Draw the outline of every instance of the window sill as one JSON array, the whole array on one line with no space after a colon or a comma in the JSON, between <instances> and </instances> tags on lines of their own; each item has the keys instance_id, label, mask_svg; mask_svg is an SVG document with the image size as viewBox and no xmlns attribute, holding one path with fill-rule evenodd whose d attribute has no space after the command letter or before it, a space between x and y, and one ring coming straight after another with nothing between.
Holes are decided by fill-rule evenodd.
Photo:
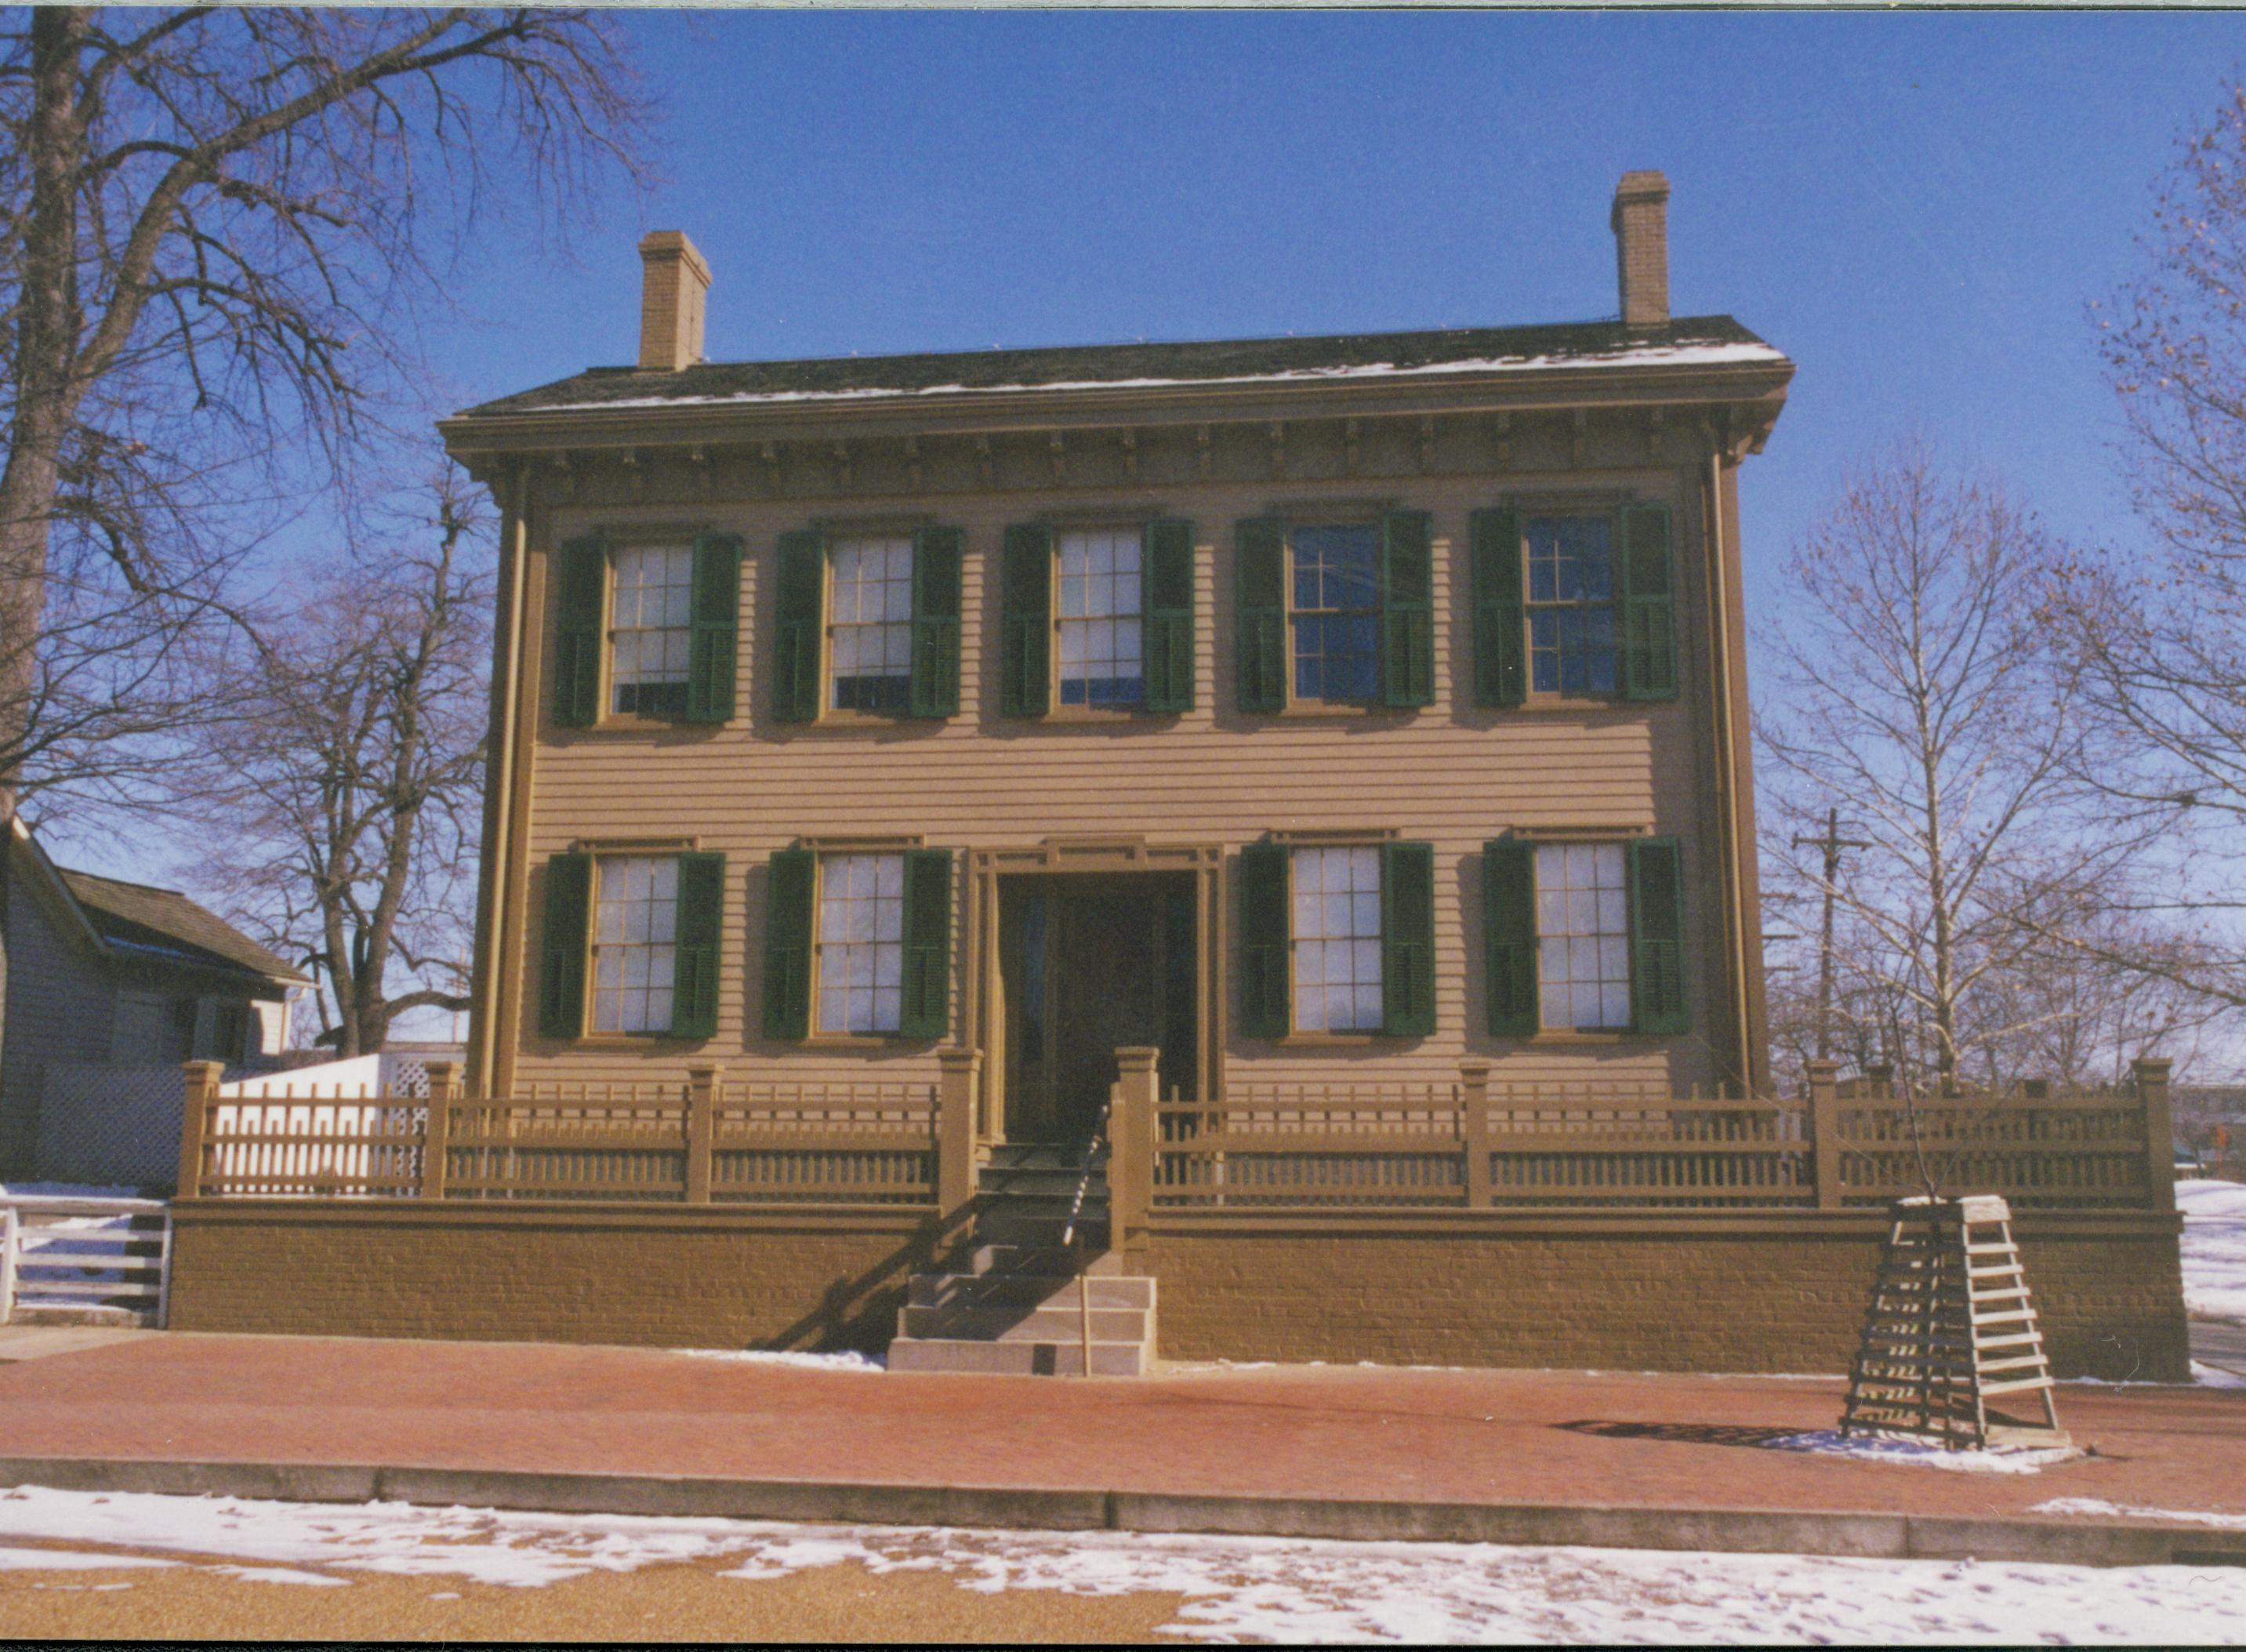
<instances>
[{"instance_id":1,"label":"window sill","mask_svg":"<svg viewBox=\"0 0 2246 1652\"><path fill-rule=\"evenodd\" d=\"M1283 719L1358 719L1377 718L1385 715L1399 719L1410 717L1433 708L1426 707L1393 707L1379 702L1330 702L1310 700L1292 700L1279 711L1259 714Z\"/></svg>"},{"instance_id":2,"label":"window sill","mask_svg":"<svg viewBox=\"0 0 2246 1652\"><path fill-rule=\"evenodd\" d=\"M645 717L636 714L609 713L590 725L582 726L555 725L560 732L573 735L610 734L629 734L713 729L727 726L724 723L694 722L684 718L673 719Z\"/></svg>"},{"instance_id":3,"label":"window sill","mask_svg":"<svg viewBox=\"0 0 2246 1652\"><path fill-rule=\"evenodd\" d=\"M865 1034L815 1033L792 1043L798 1048L836 1051L853 1050L890 1050L915 1044L938 1041L908 1037L901 1034Z\"/></svg>"},{"instance_id":4,"label":"window sill","mask_svg":"<svg viewBox=\"0 0 2246 1652\"><path fill-rule=\"evenodd\" d=\"M913 724L934 724L948 720L949 716L917 716L907 711L888 712L869 712L854 709L828 708L811 720L782 726L804 730L828 729L834 730L878 729Z\"/></svg>"},{"instance_id":5,"label":"window sill","mask_svg":"<svg viewBox=\"0 0 2246 1652\"><path fill-rule=\"evenodd\" d=\"M1541 1045L1615 1045L1652 1035L1637 1034L1627 1029L1542 1029L1521 1041Z\"/></svg>"},{"instance_id":6,"label":"window sill","mask_svg":"<svg viewBox=\"0 0 2246 1652\"><path fill-rule=\"evenodd\" d=\"M1658 702L1629 700L1620 695L1569 695L1555 693L1532 693L1520 705L1484 708L1501 715L1509 712L1582 713L1622 710Z\"/></svg>"},{"instance_id":7,"label":"window sill","mask_svg":"<svg viewBox=\"0 0 2246 1652\"><path fill-rule=\"evenodd\" d=\"M1405 1035L1390 1035L1378 1031L1339 1033L1320 1032L1294 1032L1276 1041L1268 1041L1287 1048L1362 1048L1385 1042L1400 1041Z\"/></svg>"},{"instance_id":8,"label":"window sill","mask_svg":"<svg viewBox=\"0 0 2246 1652\"><path fill-rule=\"evenodd\" d=\"M1071 706L1057 706L1038 720L1050 724L1083 723L1087 724L1107 724L1157 720L1179 716L1179 713L1150 711L1140 706L1112 708Z\"/></svg>"},{"instance_id":9,"label":"window sill","mask_svg":"<svg viewBox=\"0 0 2246 1652\"><path fill-rule=\"evenodd\" d=\"M572 1039L555 1041L575 1048L621 1049L643 1048L652 1044L696 1045L709 1042L709 1039L697 1035L676 1034L667 1031L658 1032L602 1032L584 1034Z\"/></svg>"}]
</instances>

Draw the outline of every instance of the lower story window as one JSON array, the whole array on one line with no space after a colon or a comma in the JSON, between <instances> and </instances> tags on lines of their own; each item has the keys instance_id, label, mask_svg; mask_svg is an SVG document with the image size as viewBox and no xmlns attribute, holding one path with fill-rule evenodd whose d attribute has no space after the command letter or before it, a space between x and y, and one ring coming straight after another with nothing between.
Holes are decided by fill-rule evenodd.
<instances>
[{"instance_id":1,"label":"lower story window","mask_svg":"<svg viewBox=\"0 0 2246 1652\"><path fill-rule=\"evenodd\" d=\"M1383 1025L1380 853L1377 846L1297 849L1292 854L1294 1026L1298 1032L1377 1032Z\"/></svg>"},{"instance_id":2,"label":"lower story window","mask_svg":"<svg viewBox=\"0 0 2246 1652\"><path fill-rule=\"evenodd\" d=\"M594 956L593 1027L597 1032L667 1032L672 1022L678 864L674 857L601 857L598 861Z\"/></svg>"},{"instance_id":3,"label":"lower story window","mask_svg":"<svg viewBox=\"0 0 2246 1652\"><path fill-rule=\"evenodd\" d=\"M1542 1026L1551 1030L1618 1030L1631 1026L1628 895L1624 847L1621 843L1540 845L1535 851L1539 1001Z\"/></svg>"},{"instance_id":4,"label":"lower story window","mask_svg":"<svg viewBox=\"0 0 2246 1652\"><path fill-rule=\"evenodd\" d=\"M893 1033L900 1030L903 955L903 856L896 854L839 854L821 857L817 959L819 1032L842 1034Z\"/></svg>"}]
</instances>

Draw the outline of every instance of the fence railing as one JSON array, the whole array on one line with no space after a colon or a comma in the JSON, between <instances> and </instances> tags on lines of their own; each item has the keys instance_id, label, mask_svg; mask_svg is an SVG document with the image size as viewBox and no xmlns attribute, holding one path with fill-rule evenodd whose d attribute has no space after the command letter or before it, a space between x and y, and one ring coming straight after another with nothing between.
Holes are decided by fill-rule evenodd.
<instances>
[{"instance_id":1,"label":"fence railing","mask_svg":"<svg viewBox=\"0 0 2246 1652\"><path fill-rule=\"evenodd\" d=\"M1669 1093L1648 1085L1493 1083L1487 1062L1467 1061L1452 1081L1238 1083L1215 1102L1158 1095L1154 1051L1123 1048L1111 1108L1110 1201L1126 1228L1155 1211L1290 1209L1728 1210L1871 1208L1921 1191L1999 1193L2021 1208L2174 1209L2166 1062L2139 1062L2130 1088L2065 1096L2031 1084L2007 1095L1904 1098L1880 1082L1839 1082L1834 1063L1812 1063L1805 1096L1790 1100ZM943 1051L937 1083L739 1082L703 1064L683 1083L532 1086L505 1100L464 1099L452 1063L431 1062L427 1097L230 1098L216 1095L214 1066L190 1064L179 1186L187 1196L337 1197L738 1205L844 1204L963 1210L974 1198L978 1055Z\"/></svg>"},{"instance_id":2,"label":"fence railing","mask_svg":"<svg viewBox=\"0 0 2246 1652\"><path fill-rule=\"evenodd\" d=\"M237 1098L218 1095L214 1064L189 1063L178 1184L182 1197L329 1197L714 1204L841 1203L958 1207L972 1198L975 1057L947 1051L940 1083L733 1082L716 1064L694 1067L686 1083L538 1084L505 1100L465 1098L453 1062L430 1062L426 1097L381 1095Z\"/></svg>"},{"instance_id":3,"label":"fence railing","mask_svg":"<svg viewBox=\"0 0 2246 1652\"><path fill-rule=\"evenodd\" d=\"M170 1278L169 1208L160 1199L11 1194L0 1198L0 1326L17 1320L105 1320L128 1313L146 1326L164 1324Z\"/></svg>"}]
</instances>

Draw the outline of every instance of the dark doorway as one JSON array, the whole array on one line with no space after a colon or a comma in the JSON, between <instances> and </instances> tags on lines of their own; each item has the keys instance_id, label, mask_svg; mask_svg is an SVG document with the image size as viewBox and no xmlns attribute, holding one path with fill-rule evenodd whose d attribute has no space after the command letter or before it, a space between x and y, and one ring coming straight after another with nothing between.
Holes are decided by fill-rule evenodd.
<instances>
[{"instance_id":1,"label":"dark doorway","mask_svg":"<svg viewBox=\"0 0 2246 1652\"><path fill-rule=\"evenodd\" d=\"M1005 1136L1011 1141L1079 1144L1092 1137L1115 1075L1114 1051L1121 1046L1157 1046L1162 1092L1196 1096L1194 997L1198 920L1194 880L1189 874L1041 875L1004 878L1000 884L1001 970L1006 1007Z\"/></svg>"}]
</instances>

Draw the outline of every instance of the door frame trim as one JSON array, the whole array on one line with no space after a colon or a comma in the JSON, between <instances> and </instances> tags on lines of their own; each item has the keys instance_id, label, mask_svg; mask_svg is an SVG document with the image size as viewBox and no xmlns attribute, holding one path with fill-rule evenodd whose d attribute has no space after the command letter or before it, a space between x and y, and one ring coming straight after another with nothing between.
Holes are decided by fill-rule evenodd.
<instances>
[{"instance_id":1,"label":"door frame trim","mask_svg":"<svg viewBox=\"0 0 2246 1652\"><path fill-rule=\"evenodd\" d=\"M1223 847L1220 844L1151 844L1139 835L1051 836L1032 847L970 850L968 853L964 1019L970 1047L983 1053L976 1127L979 1143L1004 1141L1005 1007L1000 973L998 881L1001 877L1070 875L1193 874L1197 898L1195 1069L1205 1102L1221 1099L1225 1024L1222 959L1228 955Z\"/></svg>"}]
</instances>

